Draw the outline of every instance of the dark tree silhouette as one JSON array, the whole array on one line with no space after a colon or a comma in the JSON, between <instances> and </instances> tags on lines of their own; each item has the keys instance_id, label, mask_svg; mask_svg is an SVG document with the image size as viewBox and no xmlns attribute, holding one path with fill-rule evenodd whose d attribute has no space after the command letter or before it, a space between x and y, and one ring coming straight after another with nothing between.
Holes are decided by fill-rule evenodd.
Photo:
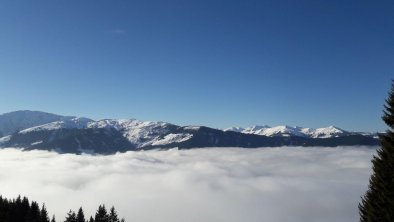
<instances>
[{"instance_id":1,"label":"dark tree silhouette","mask_svg":"<svg viewBox=\"0 0 394 222\"><path fill-rule=\"evenodd\" d=\"M19 216L21 216L21 220L24 220L28 218L28 216L30 209L30 205L29 201L27 197L23 197L20 211L21 215Z\"/></svg>"},{"instance_id":2,"label":"dark tree silhouette","mask_svg":"<svg viewBox=\"0 0 394 222\"><path fill-rule=\"evenodd\" d=\"M45 204L43 204L40 212L40 222L50 222L50 220L46 209Z\"/></svg>"},{"instance_id":3,"label":"dark tree silhouette","mask_svg":"<svg viewBox=\"0 0 394 222\"><path fill-rule=\"evenodd\" d=\"M30 215L28 217L30 218L30 222L40 222L40 211L39 204L37 202L33 201L31 204L31 206Z\"/></svg>"},{"instance_id":4,"label":"dark tree silhouette","mask_svg":"<svg viewBox=\"0 0 394 222\"><path fill-rule=\"evenodd\" d=\"M384 115L382 118L389 128L385 134L380 134L379 138L381 146L377 151L377 155L374 156L372 160L373 165L372 168L373 172L370 178L368 190L366 192L359 205L360 218L360 222L394 222L394 81L392 81L392 87L388 98L384 107Z\"/></svg>"},{"instance_id":5,"label":"dark tree silhouette","mask_svg":"<svg viewBox=\"0 0 394 222\"><path fill-rule=\"evenodd\" d=\"M86 222L85 219L84 213L82 207L80 207L78 211L76 221L79 222Z\"/></svg>"},{"instance_id":6,"label":"dark tree silhouette","mask_svg":"<svg viewBox=\"0 0 394 222\"><path fill-rule=\"evenodd\" d=\"M69 212L67 214L64 222L77 222L77 220L75 212L71 210L69 210Z\"/></svg>"},{"instance_id":7,"label":"dark tree silhouette","mask_svg":"<svg viewBox=\"0 0 394 222\"><path fill-rule=\"evenodd\" d=\"M107 213L107 211L105 207L105 205L100 205L96 213L94 220L96 222L108 222L109 216Z\"/></svg>"},{"instance_id":8,"label":"dark tree silhouette","mask_svg":"<svg viewBox=\"0 0 394 222\"><path fill-rule=\"evenodd\" d=\"M109 218L108 222L120 222L118 218L117 212L116 211L113 205L110 210L109 217Z\"/></svg>"}]
</instances>

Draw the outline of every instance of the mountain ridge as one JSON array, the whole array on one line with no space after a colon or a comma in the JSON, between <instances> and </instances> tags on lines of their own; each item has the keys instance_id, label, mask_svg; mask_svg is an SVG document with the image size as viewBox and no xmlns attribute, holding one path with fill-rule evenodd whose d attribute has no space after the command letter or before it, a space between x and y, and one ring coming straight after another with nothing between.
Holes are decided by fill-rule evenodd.
<instances>
[{"instance_id":1,"label":"mountain ridge","mask_svg":"<svg viewBox=\"0 0 394 222\"><path fill-rule=\"evenodd\" d=\"M265 125L264 126L254 125L255 126L245 128L239 127L232 127L224 129L222 130L226 131L232 131L239 132L247 134L252 134L268 136L298 136L316 138L326 138L335 137L354 134L360 134L355 132L346 131L338 127L332 126L325 127L319 128L310 128L297 126L291 127L293 126L283 125L272 127ZM364 133L365 136L369 133ZM374 133L370 133L371 135Z\"/></svg>"},{"instance_id":2,"label":"mountain ridge","mask_svg":"<svg viewBox=\"0 0 394 222\"><path fill-rule=\"evenodd\" d=\"M169 123L157 121L142 121L135 119L111 119L93 120L85 117L63 116L44 112L24 110L0 115L0 129L7 129L8 134L4 134L0 139L0 147L19 147L25 149L38 149L55 150L62 152L80 153L86 151L103 154L133 150L138 150L177 147L183 149L199 147L227 146L251 148L273 146L286 146L290 145L307 146L320 145L328 146L351 145L377 145L378 141L373 134L364 134L346 131L333 126L318 129L300 127L280 126L273 127L265 126L255 126L247 128L235 127L228 129L215 129L203 126L180 126ZM9 124L5 128L1 121Z\"/></svg>"}]
</instances>

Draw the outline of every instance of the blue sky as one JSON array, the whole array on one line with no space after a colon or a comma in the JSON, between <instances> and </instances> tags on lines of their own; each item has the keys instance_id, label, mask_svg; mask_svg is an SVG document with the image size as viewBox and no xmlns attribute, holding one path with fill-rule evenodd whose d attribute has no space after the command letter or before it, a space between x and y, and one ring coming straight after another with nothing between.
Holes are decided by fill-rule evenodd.
<instances>
[{"instance_id":1,"label":"blue sky","mask_svg":"<svg viewBox=\"0 0 394 222\"><path fill-rule=\"evenodd\" d=\"M277 125L283 124L316 127L335 125L348 130L377 131L386 129L381 120L382 108L394 74L394 1L285 1L180 0L176 1L76 0L42 0L38 1L6 0L0 2L0 92L2 96L0 113L23 109L38 110L68 115L87 116L95 119L106 118L136 118L144 120L159 120L182 125L205 125L213 127L246 126L258 124Z\"/></svg>"}]
</instances>

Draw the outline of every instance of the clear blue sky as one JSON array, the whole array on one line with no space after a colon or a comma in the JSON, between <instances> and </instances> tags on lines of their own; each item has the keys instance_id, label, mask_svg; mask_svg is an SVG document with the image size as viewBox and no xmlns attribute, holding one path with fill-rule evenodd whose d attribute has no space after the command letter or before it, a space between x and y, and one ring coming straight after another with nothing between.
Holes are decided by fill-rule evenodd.
<instances>
[{"instance_id":1,"label":"clear blue sky","mask_svg":"<svg viewBox=\"0 0 394 222\"><path fill-rule=\"evenodd\" d=\"M390 86L390 81L394 76L394 1L340 0L311 1L291 0L270 1L226 0L131 1L121 0L5 0L0 2L0 90L1 96L0 113L23 109L38 110L68 115L87 116L95 119L106 118L136 118L144 120L159 120L182 125L194 124L214 127L243 126L258 124L278 125L282 124L315 127L334 125L350 130L374 131L386 129L381 120L383 104Z\"/></svg>"}]
</instances>

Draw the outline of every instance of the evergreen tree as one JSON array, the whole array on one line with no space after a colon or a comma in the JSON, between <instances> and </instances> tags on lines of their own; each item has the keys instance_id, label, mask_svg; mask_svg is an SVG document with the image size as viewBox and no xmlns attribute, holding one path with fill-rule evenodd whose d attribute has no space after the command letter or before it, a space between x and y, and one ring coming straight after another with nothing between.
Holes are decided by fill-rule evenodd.
<instances>
[{"instance_id":1,"label":"evergreen tree","mask_svg":"<svg viewBox=\"0 0 394 222\"><path fill-rule=\"evenodd\" d=\"M26 219L28 215L30 208L30 206L28 202L27 209L24 209L22 199L20 195L11 203L13 207L14 208L10 211L11 215L10 216L13 220L18 221L22 221Z\"/></svg>"},{"instance_id":2,"label":"evergreen tree","mask_svg":"<svg viewBox=\"0 0 394 222\"><path fill-rule=\"evenodd\" d=\"M70 209L66 216L66 220L63 222L77 222L77 220L75 212L71 210Z\"/></svg>"},{"instance_id":3,"label":"evergreen tree","mask_svg":"<svg viewBox=\"0 0 394 222\"><path fill-rule=\"evenodd\" d=\"M56 222L55 217L55 216L54 214L51 220L51 222Z\"/></svg>"},{"instance_id":4,"label":"evergreen tree","mask_svg":"<svg viewBox=\"0 0 394 222\"><path fill-rule=\"evenodd\" d=\"M30 215L28 216L29 218L29 222L40 222L40 210L39 206L37 202L33 201L31 204Z\"/></svg>"},{"instance_id":5,"label":"evergreen tree","mask_svg":"<svg viewBox=\"0 0 394 222\"><path fill-rule=\"evenodd\" d=\"M86 222L85 219L84 213L82 207L80 207L78 211L76 221L79 222Z\"/></svg>"},{"instance_id":6,"label":"evergreen tree","mask_svg":"<svg viewBox=\"0 0 394 222\"><path fill-rule=\"evenodd\" d=\"M378 135L382 146L377 150L377 155L374 156L372 160L373 166L372 168L373 172L369 181L369 188L359 204L360 222L394 222L394 82L393 80L391 91L384 107L384 115L382 118L389 128L385 134Z\"/></svg>"},{"instance_id":7,"label":"evergreen tree","mask_svg":"<svg viewBox=\"0 0 394 222\"><path fill-rule=\"evenodd\" d=\"M48 216L47 210L46 209L45 204L43 204L40 212L40 222L50 222L50 220Z\"/></svg>"},{"instance_id":8,"label":"evergreen tree","mask_svg":"<svg viewBox=\"0 0 394 222\"><path fill-rule=\"evenodd\" d=\"M89 220L89 222L94 222L94 220L92 216L91 216Z\"/></svg>"},{"instance_id":9,"label":"evergreen tree","mask_svg":"<svg viewBox=\"0 0 394 222\"><path fill-rule=\"evenodd\" d=\"M0 221L7 221L8 214L9 210L8 207L8 203L7 199L3 199L2 195L1 197L0 195Z\"/></svg>"},{"instance_id":10,"label":"evergreen tree","mask_svg":"<svg viewBox=\"0 0 394 222\"><path fill-rule=\"evenodd\" d=\"M27 197L23 197L22 201L21 205L22 204L20 212L21 215L20 215L25 221L28 217L30 209L30 205L29 201Z\"/></svg>"},{"instance_id":11,"label":"evergreen tree","mask_svg":"<svg viewBox=\"0 0 394 222\"><path fill-rule=\"evenodd\" d=\"M109 220L107 221L112 222L120 222L118 218L117 213L113 205L110 210L109 216Z\"/></svg>"},{"instance_id":12,"label":"evergreen tree","mask_svg":"<svg viewBox=\"0 0 394 222\"><path fill-rule=\"evenodd\" d=\"M107 213L107 209L106 211L105 205L100 205L96 213L94 220L96 222L108 222L109 215Z\"/></svg>"}]
</instances>

